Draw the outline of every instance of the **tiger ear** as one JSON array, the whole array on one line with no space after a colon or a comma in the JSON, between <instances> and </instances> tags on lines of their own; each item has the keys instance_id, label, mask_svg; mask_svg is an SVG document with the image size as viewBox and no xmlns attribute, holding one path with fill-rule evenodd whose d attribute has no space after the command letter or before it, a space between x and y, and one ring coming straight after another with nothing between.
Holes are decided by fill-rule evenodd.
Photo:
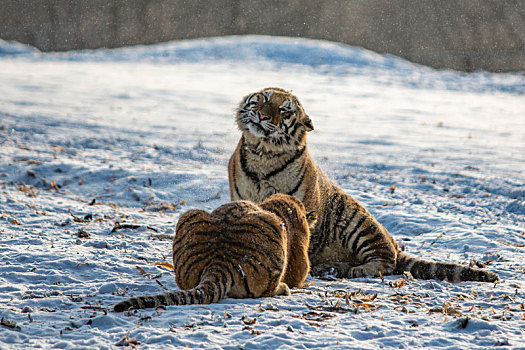
<instances>
[{"instance_id":1,"label":"tiger ear","mask_svg":"<svg viewBox=\"0 0 525 350\"><path fill-rule=\"evenodd\" d=\"M311 131L314 130L314 127L312 122L309 116L305 114L302 122L305 127L306 127L307 131Z\"/></svg>"}]
</instances>

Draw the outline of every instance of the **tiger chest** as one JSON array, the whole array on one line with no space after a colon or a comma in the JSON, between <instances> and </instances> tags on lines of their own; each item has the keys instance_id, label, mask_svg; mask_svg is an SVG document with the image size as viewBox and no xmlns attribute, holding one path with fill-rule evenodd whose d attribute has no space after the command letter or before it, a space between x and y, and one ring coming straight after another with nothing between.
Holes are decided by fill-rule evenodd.
<instances>
[{"instance_id":1,"label":"tiger chest","mask_svg":"<svg viewBox=\"0 0 525 350\"><path fill-rule=\"evenodd\" d=\"M283 168L279 167L279 168L264 166L258 166L249 168L249 171L244 171L241 178L239 189L243 198L258 202L271 195L277 193L289 193L294 187L295 182L297 179L297 170L294 164L289 165ZM256 171L262 168L267 171ZM269 171L266 169L273 169L273 171Z\"/></svg>"}]
</instances>

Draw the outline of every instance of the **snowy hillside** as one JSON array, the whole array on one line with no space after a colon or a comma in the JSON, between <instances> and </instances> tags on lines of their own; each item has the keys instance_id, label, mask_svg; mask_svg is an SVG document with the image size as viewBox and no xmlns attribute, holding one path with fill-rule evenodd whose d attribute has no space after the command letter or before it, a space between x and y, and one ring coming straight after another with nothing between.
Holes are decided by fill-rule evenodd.
<instances>
[{"instance_id":1,"label":"snowy hillside","mask_svg":"<svg viewBox=\"0 0 525 350\"><path fill-rule=\"evenodd\" d=\"M391 348L437 347L454 348L525 348L525 80L524 74L463 73L430 69L392 57L329 42L286 38L248 36L195 40L121 49L44 54L23 45L0 41L0 330L0 349L45 348L80 349L134 347L142 349L182 347L214 349ZM128 297L155 293L177 288L171 271L160 263L170 263L170 242L179 214L193 208L212 209L229 200L226 164L240 136L233 122L233 111L243 95L269 85L294 90L316 127L308 139L311 155L340 186L361 201L412 255L435 260L475 264L498 273L503 281L500 285L413 280L400 276L331 281L309 278L307 287L294 290L291 297L240 300L228 299L213 305L182 306L120 314L111 311L114 304Z\"/></svg>"}]
</instances>

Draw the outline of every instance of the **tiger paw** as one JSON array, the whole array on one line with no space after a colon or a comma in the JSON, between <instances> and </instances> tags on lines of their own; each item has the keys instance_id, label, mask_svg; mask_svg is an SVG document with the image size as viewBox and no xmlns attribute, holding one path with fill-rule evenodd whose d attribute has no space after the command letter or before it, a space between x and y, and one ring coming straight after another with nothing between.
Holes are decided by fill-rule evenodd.
<instances>
[{"instance_id":1,"label":"tiger paw","mask_svg":"<svg viewBox=\"0 0 525 350\"><path fill-rule=\"evenodd\" d=\"M321 279L331 280L335 280L338 278L343 278L347 276L350 269L349 264L344 262L330 262L332 263L320 264L316 265L311 268L311 274Z\"/></svg>"}]
</instances>

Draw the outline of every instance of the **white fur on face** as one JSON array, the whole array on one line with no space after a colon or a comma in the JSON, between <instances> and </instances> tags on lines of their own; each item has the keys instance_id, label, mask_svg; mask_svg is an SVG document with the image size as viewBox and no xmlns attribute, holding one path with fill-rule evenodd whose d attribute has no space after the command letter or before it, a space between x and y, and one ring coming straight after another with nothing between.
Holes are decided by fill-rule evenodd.
<instances>
[{"instance_id":1,"label":"white fur on face","mask_svg":"<svg viewBox=\"0 0 525 350\"><path fill-rule=\"evenodd\" d=\"M265 138L266 136L266 135L262 130L252 123L249 123L246 125L251 134L252 133L255 136L259 138Z\"/></svg>"},{"instance_id":2,"label":"white fur on face","mask_svg":"<svg viewBox=\"0 0 525 350\"><path fill-rule=\"evenodd\" d=\"M263 97L263 103L264 103L268 102L273 94L274 94L274 90L269 89L271 90L267 90L262 93Z\"/></svg>"},{"instance_id":3,"label":"white fur on face","mask_svg":"<svg viewBox=\"0 0 525 350\"><path fill-rule=\"evenodd\" d=\"M286 99L280 107L279 109L281 113L286 112L290 112L294 114L295 116L296 112L296 107L292 100L290 99Z\"/></svg>"}]
</instances>

